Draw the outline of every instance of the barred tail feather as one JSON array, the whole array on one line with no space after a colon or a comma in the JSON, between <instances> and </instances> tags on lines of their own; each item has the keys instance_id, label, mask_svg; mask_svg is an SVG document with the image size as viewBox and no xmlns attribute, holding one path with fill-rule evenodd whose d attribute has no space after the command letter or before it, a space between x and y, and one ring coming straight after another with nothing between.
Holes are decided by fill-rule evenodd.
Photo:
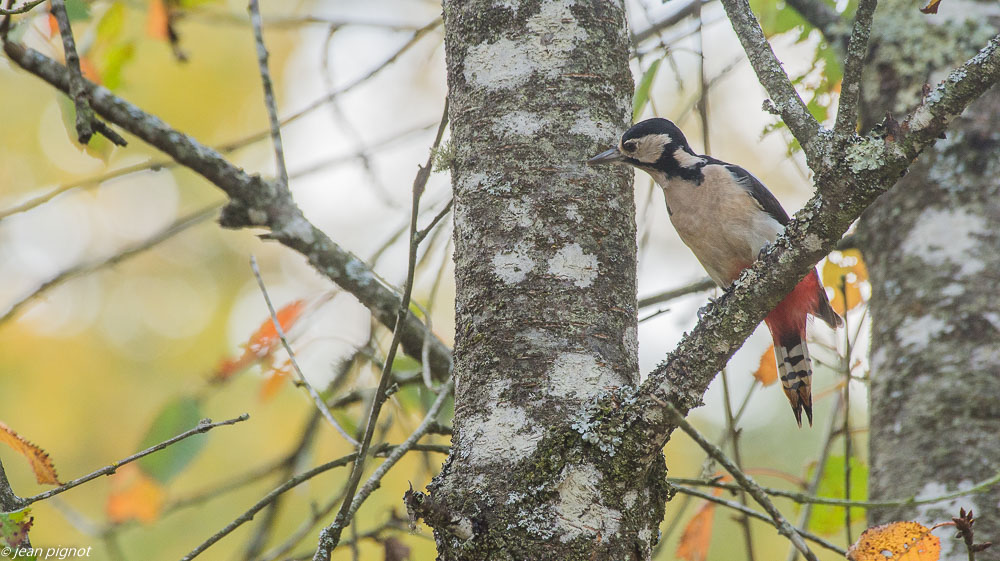
<instances>
[{"instance_id":1,"label":"barred tail feather","mask_svg":"<svg viewBox=\"0 0 1000 561\"><path fill-rule=\"evenodd\" d=\"M807 346L803 337L797 334L792 335L786 334L779 341L776 336L774 347L779 374L783 389L790 403L798 425L802 427L802 415L803 409L811 427L813 422L812 407L811 384L812 373L811 368L811 362Z\"/></svg>"}]
</instances>

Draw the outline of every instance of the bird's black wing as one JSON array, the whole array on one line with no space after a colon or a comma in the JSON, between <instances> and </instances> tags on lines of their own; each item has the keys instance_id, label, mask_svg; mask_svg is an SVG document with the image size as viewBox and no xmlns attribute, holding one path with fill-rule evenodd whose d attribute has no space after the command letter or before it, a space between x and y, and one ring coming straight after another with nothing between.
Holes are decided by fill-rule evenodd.
<instances>
[{"instance_id":1,"label":"bird's black wing","mask_svg":"<svg viewBox=\"0 0 1000 561\"><path fill-rule=\"evenodd\" d=\"M742 167L726 163L725 167L733 176L738 184L745 189L754 198L761 208L782 225L786 225L790 220L787 214L773 194L764 186L762 182Z\"/></svg>"}]
</instances>

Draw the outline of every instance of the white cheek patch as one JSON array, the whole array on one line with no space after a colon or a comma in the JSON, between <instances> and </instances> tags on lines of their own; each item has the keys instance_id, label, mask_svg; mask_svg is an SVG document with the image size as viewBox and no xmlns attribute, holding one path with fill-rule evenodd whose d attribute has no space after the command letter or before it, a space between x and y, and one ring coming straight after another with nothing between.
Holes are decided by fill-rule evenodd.
<instances>
[{"instance_id":1,"label":"white cheek patch","mask_svg":"<svg viewBox=\"0 0 1000 561\"><path fill-rule=\"evenodd\" d=\"M689 153L679 146L674 152L673 156L678 165L684 168L695 168L703 164L707 161L703 158L695 156Z\"/></svg>"},{"instance_id":2,"label":"white cheek patch","mask_svg":"<svg viewBox=\"0 0 1000 561\"><path fill-rule=\"evenodd\" d=\"M643 137L639 139L637 149L628 155L644 163L654 163L659 159L663 152L664 147L668 145L673 141L669 134L657 134Z\"/></svg>"}]
</instances>

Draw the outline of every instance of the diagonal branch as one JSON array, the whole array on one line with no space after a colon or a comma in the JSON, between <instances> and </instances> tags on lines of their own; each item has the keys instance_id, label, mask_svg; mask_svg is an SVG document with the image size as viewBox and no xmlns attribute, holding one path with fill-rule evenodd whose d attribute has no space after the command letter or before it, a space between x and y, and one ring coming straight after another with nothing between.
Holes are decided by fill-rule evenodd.
<instances>
[{"instance_id":1,"label":"diagonal branch","mask_svg":"<svg viewBox=\"0 0 1000 561\"><path fill-rule=\"evenodd\" d=\"M819 30L828 41L842 52L846 52L848 39L846 31L842 26L841 18L831 5L822 0L786 0L786 4L796 11L808 22Z\"/></svg>"},{"instance_id":2,"label":"diagonal branch","mask_svg":"<svg viewBox=\"0 0 1000 561\"><path fill-rule=\"evenodd\" d=\"M786 227L785 234L714 303L696 326L649 376L637 392L634 403L623 408L616 422L633 422L637 430L628 431L638 447L652 454L658 452L676 425L664 411L669 403L684 413L699 405L709 383L765 316L835 244L851 224L874 200L892 186L922 150L930 146L947 127L949 121L1000 80L1000 35L996 35L979 53L953 72L932 91L902 125L896 123L891 134L885 131L875 132L846 144L841 154L830 156L840 163L835 173L818 174L816 180L817 193Z\"/></svg>"},{"instance_id":3,"label":"diagonal branch","mask_svg":"<svg viewBox=\"0 0 1000 561\"><path fill-rule=\"evenodd\" d=\"M685 420L683 415L673 406L668 405L667 410L673 417L673 421L686 433L713 459L723 466L734 478L742 489L746 490L764 509L771 517L778 531L792 542L808 561L817 561L816 556L804 542L802 538L774 505L763 489L734 463L716 446L710 442Z\"/></svg>"},{"instance_id":4,"label":"diagonal branch","mask_svg":"<svg viewBox=\"0 0 1000 561\"><path fill-rule=\"evenodd\" d=\"M877 6L877 0L860 0L856 12L854 26L845 58L842 85L834 130L839 135L853 134L857 128L858 106L860 94L861 76L868 48L869 38L875 10Z\"/></svg>"},{"instance_id":5,"label":"diagonal branch","mask_svg":"<svg viewBox=\"0 0 1000 561\"><path fill-rule=\"evenodd\" d=\"M224 226L233 228L250 227L266 227L270 229L268 236L305 256L312 267L355 296L383 325L394 326L401 299L394 290L382 283L366 263L337 244L305 218L286 188L245 172L228 161L221 154L169 126L158 118L113 94L105 88L85 80L85 89L90 95L91 105L97 113L167 154L180 163L206 178L229 196L231 202L224 208L220 223ZM69 92L69 77L65 68L34 50L9 40L4 45L4 51L17 65L41 78L63 92ZM402 326L401 344L407 354L419 360L427 329L419 319L410 314ZM429 333L431 367L437 380L446 380L451 368L451 350L435 335Z\"/></svg>"},{"instance_id":6,"label":"diagonal branch","mask_svg":"<svg viewBox=\"0 0 1000 561\"><path fill-rule=\"evenodd\" d=\"M788 127L800 144L810 162L820 160L822 144L821 127L811 114L792 84L764 35L759 23L752 12L748 0L722 0L723 6L756 74Z\"/></svg>"},{"instance_id":7,"label":"diagonal branch","mask_svg":"<svg viewBox=\"0 0 1000 561\"><path fill-rule=\"evenodd\" d=\"M279 184L288 186L288 178L280 129L280 125L268 62L269 54L264 43L261 18L258 1L250 0L248 7L254 33L259 67L264 91L265 104L269 117L270 129L275 155L277 173Z\"/></svg>"}]
</instances>

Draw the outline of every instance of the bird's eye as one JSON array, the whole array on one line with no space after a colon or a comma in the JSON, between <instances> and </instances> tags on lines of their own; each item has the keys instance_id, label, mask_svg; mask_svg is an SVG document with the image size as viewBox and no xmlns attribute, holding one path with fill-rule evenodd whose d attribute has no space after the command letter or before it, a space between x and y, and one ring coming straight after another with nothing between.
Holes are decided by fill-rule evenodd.
<instances>
[{"instance_id":1,"label":"bird's eye","mask_svg":"<svg viewBox=\"0 0 1000 561\"><path fill-rule=\"evenodd\" d=\"M637 144L635 141L630 141L623 144L623 150L630 153L635 151Z\"/></svg>"}]
</instances>

